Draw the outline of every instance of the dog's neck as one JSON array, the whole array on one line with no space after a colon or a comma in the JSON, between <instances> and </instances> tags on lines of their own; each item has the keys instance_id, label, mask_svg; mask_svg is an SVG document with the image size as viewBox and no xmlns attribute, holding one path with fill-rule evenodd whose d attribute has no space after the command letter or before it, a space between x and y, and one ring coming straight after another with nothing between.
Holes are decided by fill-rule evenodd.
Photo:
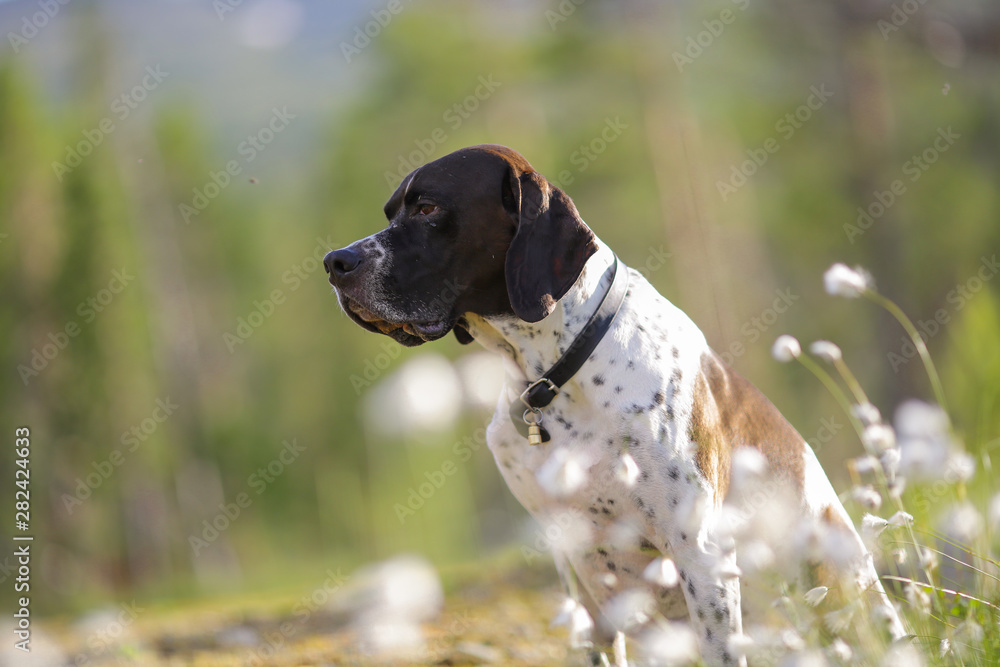
<instances>
[{"instance_id":1,"label":"dog's neck","mask_svg":"<svg viewBox=\"0 0 1000 667\"><path fill-rule=\"evenodd\" d=\"M584 328L598 307L610 284L611 276L607 270L614 263L614 253L598 239L598 250L587 262L582 273L572 287L556 304L553 312L537 323L530 323L513 316L498 316L484 317L473 315L466 316L471 335L487 349L502 355L508 376L516 382L528 382L538 379L553 366ZM618 270L629 270L622 265Z\"/></svg>"}]
</instances>

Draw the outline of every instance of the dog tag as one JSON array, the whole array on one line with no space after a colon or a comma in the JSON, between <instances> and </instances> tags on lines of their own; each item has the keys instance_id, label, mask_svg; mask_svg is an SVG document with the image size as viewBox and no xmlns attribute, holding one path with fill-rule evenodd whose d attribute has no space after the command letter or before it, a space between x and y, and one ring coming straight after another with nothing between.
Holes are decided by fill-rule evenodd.
<instances>
[{"instance_id":1,"label":"dog tag","mask_svg":"<svg viewBox=\"0 0 1000 667\"><path fill-rule=\"evenodd\" d=\"M529 445L536 446L541 445L543 441L540 426L542 419L540 410L535 409L533 410L529 409L524 412L523 419L528 426L528 439ZM529 415L533 415L533 419L529 420Z\"/></svg>"}]
</instances>

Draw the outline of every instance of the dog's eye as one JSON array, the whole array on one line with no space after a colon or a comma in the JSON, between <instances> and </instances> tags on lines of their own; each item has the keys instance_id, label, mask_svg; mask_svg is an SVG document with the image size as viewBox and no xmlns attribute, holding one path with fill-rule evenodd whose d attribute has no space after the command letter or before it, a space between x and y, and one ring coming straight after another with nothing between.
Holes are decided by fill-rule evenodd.
<instances>
[{"instance_id":1,"label":"dog's eye","mask_svg":"<svg viewBox=\"0 0 1000 667\"><path fill-rule=\"evenodd\" d=\"M424 203L419 206L418 209L419 214L426 216L432 214L438 210L438 206L428 203Z\"/></svg>"}]
</instances>

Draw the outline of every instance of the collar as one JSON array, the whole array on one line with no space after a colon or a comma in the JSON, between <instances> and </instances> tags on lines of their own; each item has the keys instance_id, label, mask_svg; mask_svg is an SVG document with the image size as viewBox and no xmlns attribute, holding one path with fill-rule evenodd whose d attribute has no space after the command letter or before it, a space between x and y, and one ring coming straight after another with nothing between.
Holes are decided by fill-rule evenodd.
<instances>
[{"instance_id":1,"label":"collar","mask_svg":"<svg viewBox=\"0 0 1000 667\"><path fill-rule=\"evenodd\" d=\"M543 426L541 409L549 405L559 393L559 389L575 375L588 359L609 330L623 302L628 289L629 281L627 268L620 270L620 262L615 254L614 261L604 274L611 274L611 282L596 310L580 333L554 365L540 379L528 383L518 399L511 402L510 413L511 420L521 435L530 439L532 427L536 427L542 443L549 441L551 436Z\"/></svg>"}]
</instances>

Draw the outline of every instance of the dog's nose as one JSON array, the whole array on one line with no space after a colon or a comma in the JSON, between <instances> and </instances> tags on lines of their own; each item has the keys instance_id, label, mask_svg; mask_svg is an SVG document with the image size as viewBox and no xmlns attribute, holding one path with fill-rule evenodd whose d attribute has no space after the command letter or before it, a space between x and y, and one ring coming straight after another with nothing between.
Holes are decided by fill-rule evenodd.
<instances>
[{"instance_id":1,"label":"dog's nose","mask_svg":"<svg viewBox=\"0 0 1000 667\"><path fill-rule=\"evenodd\" d=\"M333 278L345 276L353 271L361 264L362 258L358 252L350 248L343 248L341 249L332 251L327 254L324 259L324 266L327 273Z\"/></svg>"}]
</instances>

